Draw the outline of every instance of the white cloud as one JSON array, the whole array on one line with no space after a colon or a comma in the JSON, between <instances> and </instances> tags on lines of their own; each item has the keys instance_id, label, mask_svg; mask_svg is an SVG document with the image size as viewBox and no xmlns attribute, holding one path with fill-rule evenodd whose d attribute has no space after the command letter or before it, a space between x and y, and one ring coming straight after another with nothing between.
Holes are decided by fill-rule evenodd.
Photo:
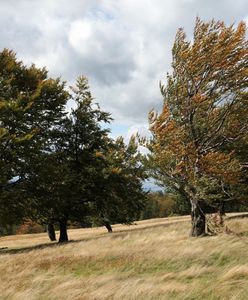
<instances>
[{"instance_id":1,"label":"white cloud","mask_svg":"<svg viewBox=\"0 0 248 300\"><path fill-rule=\"evenodd\" d=\"M129 128L125 137L127 141L134 135L139 134L140 137L142 138L146 138L150 136L150 131L149 133L148 126L145 124L141 125L134 125Z\"/></svg>"},{"instance_id":2,"label":"white cloud","mask_svg":"<svg viewBox=\"0 0 248 300\"><path fill-rule=\"evenodd\" d=\"M71 23L69 32L68 34L69 42L76 51L83 54L83 55L88 54L88 49L91 50L97 50L98 46L97 41L92 40L93 30L93 24L87 20L76 20Z\"/></svg>"},{"instance_id":3,"label":"white cloud","mask_svg":"<svg viewBox=\"0 0 248 300\"><path fill-rule=\"evenodd\" d=\"M47 0L39 1L23 0L19 1L10 0L1 2L0 23L2 30L0 34L0 48L7 47L16 51L18 57L28 63L33 62L40 66L46 65L52 76L61 76L71 84L75 81L76 77L82 74L88 76L91 87L94 95L103 108L111 112L116 121L114 124L121 124L130 128L129 132L147 125L147 112L153 108L158 109L163 105L159 90L159 81L163 79L170 67L172 43L178 27L184 27L190 39L191 38L196 15L208 21L213 18L223 20L229 23L238 22L243 19L247 19L247 0L236 0L234 5L232 0L135 0L76 0L68 2L67 0Z\"/></svg>"}]
</instances>

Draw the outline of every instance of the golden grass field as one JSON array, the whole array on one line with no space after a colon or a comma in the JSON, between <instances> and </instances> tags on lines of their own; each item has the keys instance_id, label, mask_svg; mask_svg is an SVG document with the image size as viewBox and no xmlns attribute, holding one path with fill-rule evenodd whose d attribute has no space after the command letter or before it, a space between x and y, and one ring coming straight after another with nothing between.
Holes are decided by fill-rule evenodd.
<instances>
[{"instance_id":1,"label":"golden grass field","mask_svg":"<svg viewBox=\"0 0 248 300\"><path fill-rule=\"evenodd\" d=\"M189 238L190 220L188 216L141 221L132 226L113 225L114 233L108 234L104 228L81 229L69 229L69 238L73 241L65 245L59 245L49 242L46 234L21 235L4 237L0 237L0 248L9 247L0 251L0 299L26 300L41 299L71 300L88 299L183 299L222 299L248 299L248 219L234 219L227 222L229 228L239 234L228 234L199 238Z\"/></svg>"}]
</instances>

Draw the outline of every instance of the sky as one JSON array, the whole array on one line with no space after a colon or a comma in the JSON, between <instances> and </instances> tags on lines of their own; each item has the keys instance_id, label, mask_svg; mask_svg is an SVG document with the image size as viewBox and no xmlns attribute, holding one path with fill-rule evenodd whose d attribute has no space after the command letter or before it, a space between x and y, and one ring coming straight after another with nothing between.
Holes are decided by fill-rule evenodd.
<instances>
[{"instance_id":1,"label":"sky","mask_svg":"<svg viewBox=\"0 0 248 300\"><path fill-rule=\"evenodd\" d=\"M224 21L228 24L237 23L244 19L248 23L248 4L246 0L100 0L0 0L0 49L7 48L14 50L18 58L28 65L34 63L39 67L46 66L49 71L49 75L53 77L60 77L71 85L75 84L76 78L81 75L87 76L93 96L103 109L111 113L114 120L111 126L111 134L113 138L122 135L127 139L134 133L139 132L143 135L147 135L148 129L147 115L152 109L159 110L162 105L162 99L159 88L159 81L164 82L166 74L170 70L171 58L171 50L177 29L182 26L187 34L188 40L192 39L193 27L197 16L206 21L213 19Z\"/></svg>"}]
</instances>

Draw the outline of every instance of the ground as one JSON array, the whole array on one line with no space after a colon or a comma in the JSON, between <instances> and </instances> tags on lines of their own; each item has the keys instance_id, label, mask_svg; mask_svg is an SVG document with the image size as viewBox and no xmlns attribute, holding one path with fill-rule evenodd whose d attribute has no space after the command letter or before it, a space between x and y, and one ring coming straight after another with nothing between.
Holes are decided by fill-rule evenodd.
<instances>
[{"instance_id":1,"label":"ground","mask_svg":"<svg viewBox=\"0 0 248 300\"><path fill-rule=\"evenodd\" d=\"M85 299L143 299L188 299L217 299L248 299L248 219L233 219L226 222L232 233L199 238L189 238L190 220L188 216L142 221L130 226L114 225L114 233L108 234L104 228L82 229L69 230L69 237L74 241L62 246L48 242L47 234L23 235L4 237L0 238L0 294L0 299L42 300Z\"/></svg>"}]
</instances>

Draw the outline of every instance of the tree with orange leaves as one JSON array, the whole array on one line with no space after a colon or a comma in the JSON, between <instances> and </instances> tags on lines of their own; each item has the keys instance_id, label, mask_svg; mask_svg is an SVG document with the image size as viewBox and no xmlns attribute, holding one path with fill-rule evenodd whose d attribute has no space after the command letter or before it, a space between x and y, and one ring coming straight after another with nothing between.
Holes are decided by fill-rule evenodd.
<instances>
[{"instance_id":1,"label":"tree with orange leaves","mask_svg":"<svg viewBox=\"0 0 248 300\"><path fill-rule=\"evenodd\" d=\"M232 197L228 191L239 183L242 166L235 151L235 143L247 136L248 122L247 88L248 78L248 43L246 39L246 24L242 22L237 26L227 26L221 21L213 21L206 23L197 18L194 31L194 38L192 43L187 41L183 29L179 29L176 36L172 52L173 59L172 64L172 74L167 74L167 83L160 86L164 101L162 112L158 114L151 111L149 118L152 137L148 144L150 151L150 159L154 176L160 184L165 184L181 194L190 202L191 206L192 227L191 236L199 236L205 234L205 213L203 207L204 202L215 202Z\"/></svg>"}]
</instances>

